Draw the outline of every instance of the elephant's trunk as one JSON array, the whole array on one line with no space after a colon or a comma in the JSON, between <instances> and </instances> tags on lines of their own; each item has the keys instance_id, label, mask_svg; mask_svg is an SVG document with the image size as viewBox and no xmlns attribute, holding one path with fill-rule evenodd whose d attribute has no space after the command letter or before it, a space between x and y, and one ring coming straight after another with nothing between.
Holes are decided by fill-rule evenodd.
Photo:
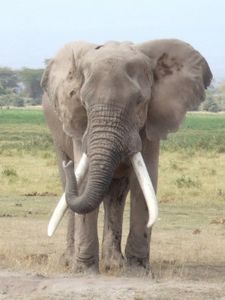
<instances>
[{"instance_id":1,"label":"elephant's trunk","mask_svg":"<svg viewBox=\"0 0 225 300\"><path fill-rule=\"evenodd\" d=\"M87 153L89 160L88 180L85 188L82 194L77 196L76 181L74 174L73 168L69 168L65 167L65 171L67 179L66 192L66 198L68 206L74 211L80 214L89 213L98 207L111 182L115 170L122 158L127 153L126 142L126 138L128 130L128 126L126 123L125 113L120 109L111 108L101 105L95 105L88 111L88 118L87 149Z\"/></svg>"}]
</instances>

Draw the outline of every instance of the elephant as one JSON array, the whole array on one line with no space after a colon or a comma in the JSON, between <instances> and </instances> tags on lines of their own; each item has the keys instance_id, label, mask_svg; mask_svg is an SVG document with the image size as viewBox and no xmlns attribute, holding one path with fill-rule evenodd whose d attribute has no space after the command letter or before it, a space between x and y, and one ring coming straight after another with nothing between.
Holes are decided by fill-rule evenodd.
<instances>
[{"instance_id":1,"label":"elephant","mask_svg":"<svg viewBox=\"0 0 225 300\"><path fill-rule=\"evenodd\" d=\"M190 45L183 41L175 39L160 39L137 44L129 42L117 42L111 41L101 45L80 41L66 44L48 64L42 78L41 85L44 91L43 102L44 114L52 135L58 159L58 164L64 191L62 198L64 208L57 210L59 220L69 206L68 215L67 247L63 256L64 263L72 266L75 272L99 272L99 245L97 223L100 202L104 204L104 224L101 254L101 270L106 272L123 269L140 271L146 274L151 273L150 258L150 245L152 226L157 219L158 204L155 195L157 188L160 139L166 139L168 134L177 131L184 118L187 111L200 104L205 99L205 91L210 84L212 76L208 63L202 55ZM124 253L121 250L123 214L126 197L130 190L130 226Z\"/></svg>"}]
</instances>

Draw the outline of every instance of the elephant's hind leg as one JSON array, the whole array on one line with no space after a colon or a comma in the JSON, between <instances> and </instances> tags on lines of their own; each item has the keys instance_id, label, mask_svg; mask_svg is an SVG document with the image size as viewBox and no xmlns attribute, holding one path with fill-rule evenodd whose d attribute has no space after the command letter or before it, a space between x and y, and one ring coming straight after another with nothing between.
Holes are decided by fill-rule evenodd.
<instances>
[{"instance_id":1,"label":"elephant's hind leg","mask_svg":"<svg viewBox=\"0 0 225 300\"><path fill-rule=\"evenodd\" d=\"M123 256L121 252L122 224L123 220L123 214L125 201L128 191L128 177L117 179L113 179L108 193L104 199L104 211L105 209L104 222L103 240L102 249L102 269L107 272L112 271L116 271L120 270L123 266L124 262Z\"/></svg>"}]
</instances>

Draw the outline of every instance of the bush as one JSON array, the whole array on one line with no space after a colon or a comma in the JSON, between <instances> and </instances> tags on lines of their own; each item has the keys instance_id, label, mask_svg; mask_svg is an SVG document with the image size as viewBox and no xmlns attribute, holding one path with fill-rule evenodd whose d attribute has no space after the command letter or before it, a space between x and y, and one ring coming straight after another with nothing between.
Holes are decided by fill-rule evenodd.
<instances>
[{"instance_id":1,"label":"bush","mask_svg":"<svg viewBox=\"0 0 225 300\"><path fill-rule=\"evenodd\" d=\"M221 109L218 104L215 100L214 98L210 97L209 97L202 103L201 108L202 110L212 112L217 112L221 111Z\"/></svg>"},{"instance_id":2,"label":"bush","mask_svg":"<svg viewBox=\"0 0 225 300\"><path fill-rule=\"evenodd\" d=\"M19 98L14 101L14 105L18 107L24 107L24 99L20 98Z\"/></svg>"},{"instance_id":3,"label":"bush","mask_svg":"<svg viewBox=\"0 0 225 300\"><path fill-rule=\"evenodd\" d=\"M41 105L42 102L41 98L35 98L37 99L32 99L31 104L32 106Z\"/></svg>"}]
</instances>

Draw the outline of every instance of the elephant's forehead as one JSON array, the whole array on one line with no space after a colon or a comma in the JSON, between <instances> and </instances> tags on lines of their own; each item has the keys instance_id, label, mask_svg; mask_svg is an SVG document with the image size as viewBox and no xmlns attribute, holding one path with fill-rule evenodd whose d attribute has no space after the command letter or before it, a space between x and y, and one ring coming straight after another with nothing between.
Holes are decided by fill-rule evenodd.
<instances>
[{"instance_id":1,"label":"elephant's forehead","mask_svg":"<svg viewBox=\"0 0 225 300\"><path fill-rule=\"evenodd\" d=\"M120 68L125 66L128 64L139 64L141 60L141 54L130 46L131 45L116 45L112 44L114 45L105 45L99 48L94 49L89 52L86 56L84 60L85 66L93 68L98 67L117 66Z\"/></svg>"}]
</instances>

